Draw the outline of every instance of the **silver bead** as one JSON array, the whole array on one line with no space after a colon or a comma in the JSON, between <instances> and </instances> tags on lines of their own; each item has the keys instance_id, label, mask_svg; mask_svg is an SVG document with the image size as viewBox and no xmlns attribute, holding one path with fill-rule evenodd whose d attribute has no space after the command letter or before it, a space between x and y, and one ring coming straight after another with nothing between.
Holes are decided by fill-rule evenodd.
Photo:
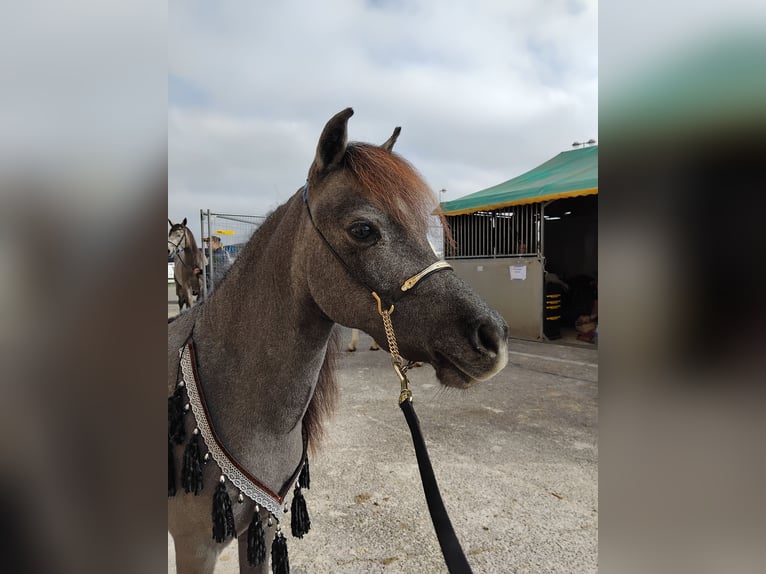
<instances>
[{"instance_id":1,"label":"silver bead","mask_svg":"<svg viewBox=\"0 0 766 574\"><path fill-rule=\"evenodd\" d=\"M225 476L223 475L221 475L219 479L220 484L225 482Z\"/></svg>"},{"instance_id":2,"label":"silver bead","mask_svg":"<svg viewBox=\"0 0 766 574\"><path fill-rule=\"evenodd\" d=\"M209 452L208 452L204 455L203 460L203 462L206 463L209 461L211 456Z\"/></svg>"},{"instance_id":3,"label":"silver bead","mask_svg":"<svg viewBox=\"0 0 766 574\"><path fill-rule=\"evenodd\" d=\"M185 386L185 382L184 381L180 381L177 386L180 388L183 388Z\"/></svg>"},{"instance_id":4,"label":"silver bead","mask_svg":"<svg viewBox=\"0 0 766 574\"><path fill-rule=\"evenodd\" d=\"M193 431L194 436L195 435L198 435L200 431L199 430L196 426Z\"/></svg>"},{"instance_id":5,"label":"silver bead","mask_svg":"<svg viewBox=\"0 0 766 574\"><path fill-rule=\"evenodd\" d=\"M244 501L244 495L240 492L237 499L238 503L243 503Z\"/></svg>"},{"instance_id":6,"label":"silver bead","mask_svg":"<svg viewBox=\"0 0 766 574\"><path fill-rule=\"evenodd\" d=\"M184 405L183 409L186 413L187 412L190 410L190 404L188 403Z\"/></svg>"}]
</instances>

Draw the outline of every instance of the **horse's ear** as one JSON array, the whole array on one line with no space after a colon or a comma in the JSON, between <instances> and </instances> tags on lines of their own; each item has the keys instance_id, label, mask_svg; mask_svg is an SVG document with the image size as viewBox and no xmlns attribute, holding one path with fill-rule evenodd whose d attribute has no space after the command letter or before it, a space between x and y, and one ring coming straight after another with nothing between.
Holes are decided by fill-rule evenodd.
<instances>
[{"instance_id":1,"label":"horse's ear","mask_svg":"<svg viewBox=\"0 0 766 574\"><path fill-rule=\"evenodd\" d=\"M187 218L184 218L182 224L185 227L187 224Z\"/></svg>"},{"instance_id":2,"label":"horse's ear","mask_svg":"<svg viewBox=\"0 0 766 574\"><path fill-rule=\"evenodd\" d=\"M168 222L170 227L172 228L173 225L171 220L168 217Z\"/></svg>"},{"instance_id":3,"label":"horse's ear","mask_svg":"<svg viewBox=\"0 0 766 574\"><path fill-rule=\"evenodd\" d=\"M322 132L317 146L315 158L310 170L311 175L326 173L331 169L339 164L345 154L347 142L347 125L348 119L354 114L353 109L349 107L333 116L327 123Z\"/></svg>"},{"instance_id":4,"label":"horse's ear","mask_svg":"<svg viewBox=\"0 0 766 574\"><path fill-rule=\"evenodd\" d=\"M395 144L401 131L401 127L397 126L394 130L393 133L387 141L380 146L388 151L392 151Z\"/></svg>"}]
</instances>

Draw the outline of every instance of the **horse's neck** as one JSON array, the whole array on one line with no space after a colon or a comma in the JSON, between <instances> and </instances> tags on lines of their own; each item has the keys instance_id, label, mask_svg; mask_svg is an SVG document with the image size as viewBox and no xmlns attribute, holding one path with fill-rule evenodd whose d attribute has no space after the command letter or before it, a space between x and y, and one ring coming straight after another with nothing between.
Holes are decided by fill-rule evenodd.
<instances>
[{"instance_id":1,"label":"horse's neck","mask_svg":"<svg viewBox=\"0 0 766 574\"><path fill-rule=\"evenodd\" d=\"M296 232L300 228L301 204L293 199L270 217L243 251L222 282L204 304L194 332L201 381L210 404L211 416L219 434L232 450L262 450L261 456L276 456L276 444L286 441L302 449L301 421L313 393L332 329L332 323L320 315L309 296L306 279L301 277L299 261L295 258Z\"/></svg>"},{"instance_id":2,"label":"horse's neck","mask_svg":"<svg viewBox=\"0 0 766 574\"><path fill-rule=\"evenodd\" d=\"M186 241L184 241L185 245L184 249L184 253L188 253L190 258L193 260L195 260L200 256L201 252L199 247L197 247L197 243L194 239L192 232L187 229L185 232L186 234Z\"/></svg>"},{"instance_id":3,"label":"horse's neck","mask_svg":"<svg viewBox=\"0 0 766 574\"><path fill-rule=\"evenodd\" d=\"M202 255L201 251L197 245L193 235L188 228L185 231L185 246L181 254L187 264L198 264L201 259Z\"/></svg>"}]
</instances>

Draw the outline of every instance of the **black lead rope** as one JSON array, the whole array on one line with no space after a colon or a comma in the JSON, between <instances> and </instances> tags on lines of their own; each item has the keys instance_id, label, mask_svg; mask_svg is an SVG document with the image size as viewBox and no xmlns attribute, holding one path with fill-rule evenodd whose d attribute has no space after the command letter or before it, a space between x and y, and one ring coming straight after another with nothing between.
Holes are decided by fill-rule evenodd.
<instances>
[{"instance_id":1,"label":"black lead rope","mask_svg":"<svg viewBox=\"0 0 766 574\"><path fill-rule=\"evenodd\" d=\"M442 499L420 427L418 418L413 407L411 400L405 400L399 403L411 432L420 474L427 504L432 521L448 570L450 574L471 574L472 572L458 540Z\"/></svg>"}]
</instances>

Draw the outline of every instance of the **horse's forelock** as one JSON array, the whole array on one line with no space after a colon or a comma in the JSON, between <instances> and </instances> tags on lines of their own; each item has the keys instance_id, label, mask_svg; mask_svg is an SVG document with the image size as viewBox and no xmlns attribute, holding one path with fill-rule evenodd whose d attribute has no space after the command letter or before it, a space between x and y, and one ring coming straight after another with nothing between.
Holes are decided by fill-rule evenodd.
<instances>
[{"instance_id":1,"label":"horse's forelock","mask_svg":"<svg viewBox=\"0 0 766 574\"><path fill-rule=\"evenodd\" d=\"M346 148L345 163L368 194L371 202L390 215L400 224L419 233L425 233L429 216L437 204L436 197L417 171L409 162L397 154L379 146L351 141Z\"/></svg>"}]
</instances>

